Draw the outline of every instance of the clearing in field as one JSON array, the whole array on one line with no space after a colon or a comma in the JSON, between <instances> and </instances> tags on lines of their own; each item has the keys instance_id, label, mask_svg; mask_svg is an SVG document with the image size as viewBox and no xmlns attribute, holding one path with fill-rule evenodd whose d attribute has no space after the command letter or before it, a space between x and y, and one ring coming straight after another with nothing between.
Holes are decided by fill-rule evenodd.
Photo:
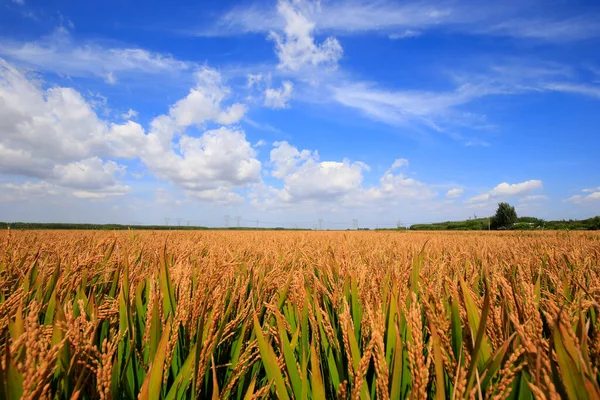
<instances>
[{"instance_id":1,"label":"clearing in field","mask_svg":"<svg viewBox=\"0 0 600 400\"><path fill-rule=\"evenodd\" d=\"M302 399L495 398L600 398L600 308L600 236L596 233L572 232L492 233L336 232L146 232L6 231L0 234L0 398L25 398L90 399L180 399L203 398L223 399L292 398Z\"/></svg>"}]
</instances>

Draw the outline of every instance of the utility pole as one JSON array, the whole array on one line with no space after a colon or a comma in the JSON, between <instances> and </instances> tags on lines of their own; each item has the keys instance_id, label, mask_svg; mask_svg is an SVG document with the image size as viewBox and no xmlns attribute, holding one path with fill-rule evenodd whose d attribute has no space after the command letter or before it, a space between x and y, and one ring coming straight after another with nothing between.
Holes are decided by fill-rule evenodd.
<instances>
[{"instance_id":1,"label":"utility pole","mask_svg":"<svg viewBox=\"0 0 600 400\"><path fill-rule=\"evenodd\" d=\"M353 219L353 226L355 230L358 230L358 219Z\"/></svg>"},{"instance_id":2,"label":"utility pole","mask_svg":"<svg viewBox=\"0 0 600 400\"><path fill-rule=\"evenodd\" d=\"M322 230L322 225L323 219L321 218L319 218L319 230Z\"/></svg>"},{"instance_id":3,"label":"utility pole","mask_svg":"<svg viewBox=\"0 0 600 400\"><path fill-rule=\"evenodd\" d=\"M229 228L230 222L230 215L226 215L225 217L226 227Z\"/></svg>"},{"instance_id":4,"label":"utility pole","mask_svg":"<svg viewBox=\"0 0 600 400\"><path fill-rule=\"evenodd\" d=\"M256 220L256 228L258 228L259 224L259 220Z\"/></svg>"},{"instance_id":5,"label":"utility pole","mask_svg":"<svg viewBox=\"0 0 600 400\"><path fill-rule=\"evenodd\" d=\"M241 217L239 216L236 217L237 222L237 226L238 228L240 227L240 223Z\"/></svg>"}]
</instances>

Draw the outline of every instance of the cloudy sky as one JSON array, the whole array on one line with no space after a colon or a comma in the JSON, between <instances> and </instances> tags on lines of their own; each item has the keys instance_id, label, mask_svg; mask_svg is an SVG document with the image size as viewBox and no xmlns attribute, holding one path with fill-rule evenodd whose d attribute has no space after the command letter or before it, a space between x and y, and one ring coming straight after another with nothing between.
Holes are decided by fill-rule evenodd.
<instances>
[{"instance_id":1,"label":"cloudy sky","mask_svg":"<svg viewBox=\"0 0 600 400\"><path fill-rule=\"evenodd\" d=\"M0 221L159 223L222 226L226 223L254 226L314 227L321 218L323 228L351 228L355 218L361 227L389 226L491 215L501 200L515 205L519 214L551 219L591 217L600 213L600 6L596 1L530 0L486 2L465 0L375 1L201 1L179 2L96 1L64 2L24 0L0 0Z\"/></svg>"}]
</instances>

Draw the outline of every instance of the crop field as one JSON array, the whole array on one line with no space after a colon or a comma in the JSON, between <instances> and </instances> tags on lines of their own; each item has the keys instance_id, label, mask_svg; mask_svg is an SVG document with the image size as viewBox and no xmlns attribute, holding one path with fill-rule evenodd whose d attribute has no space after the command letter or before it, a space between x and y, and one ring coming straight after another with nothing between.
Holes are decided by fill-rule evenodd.
<instances>
[{"instance_id":1,"label":"crop field","mask_svg":"<svg viewBox=\"0 0 600 400\"><path fill-rule=\"evenodd\" d=\"M0 398L113 399L230 399L295 398L299 399L552 398L591 399L600 398L600 234L581 232L355 232L221 231L185 232L3 231L0 235Z\"/></svg>"}]
</instances>

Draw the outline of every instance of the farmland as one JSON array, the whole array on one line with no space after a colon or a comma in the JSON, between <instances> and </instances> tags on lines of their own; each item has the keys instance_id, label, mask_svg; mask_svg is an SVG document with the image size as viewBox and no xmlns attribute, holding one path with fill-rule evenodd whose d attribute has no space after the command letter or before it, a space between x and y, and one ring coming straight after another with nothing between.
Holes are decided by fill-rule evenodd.
<instances>
[{"instance_id":1,"label":"farmland","mask_svg":"<svg viewBox=\"0 0 600 400\"><path fill-rule=\"evenodd\" d=\"M600 234L591 232L282 232L222 231L182 232L8 231L0 232L0 398L161 399L220 398L249 399L272 398L323 399L470 398L600 398L600 303Z\"/></svg>"}]
</instances>

